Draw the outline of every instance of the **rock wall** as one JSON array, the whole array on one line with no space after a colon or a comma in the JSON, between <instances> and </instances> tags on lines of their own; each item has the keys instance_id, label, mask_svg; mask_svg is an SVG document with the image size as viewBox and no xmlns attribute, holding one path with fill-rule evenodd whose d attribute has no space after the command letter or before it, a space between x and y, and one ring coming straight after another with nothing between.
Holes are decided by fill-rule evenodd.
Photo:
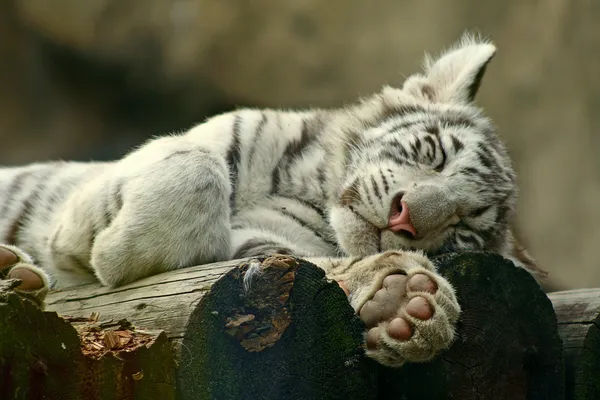
<instances>
[{"instance_id":1,"label":"rock wall","mask_svg":"<svg viewBox=\"0 0 600 400\"><path fill-rule=\"evenodd\" d=\"M591 0L569 0L481 2L474 0L401 1L387 0L291 0L286 2L229 0L225 1L191 0L97 0L91 3L72 0L8 0L0 3L0 140L4 151L0 163L11 164L49 158L114 158L150 135L185 128L213 113L239 105L293 107L334 106L376 90L383 84L393 84L417 69L424 51L436 52L453 41L465 30L478 30L495 41L500 49L489 69L478 100L496 122L507 142L519 173L522 190L519 224L534 255L550 270L555 284L568 287L600 286L600 220L600 114L594 111L600 103L600 29L593 25L600 17L600 5Z\"/></svg>"}]
</instances>

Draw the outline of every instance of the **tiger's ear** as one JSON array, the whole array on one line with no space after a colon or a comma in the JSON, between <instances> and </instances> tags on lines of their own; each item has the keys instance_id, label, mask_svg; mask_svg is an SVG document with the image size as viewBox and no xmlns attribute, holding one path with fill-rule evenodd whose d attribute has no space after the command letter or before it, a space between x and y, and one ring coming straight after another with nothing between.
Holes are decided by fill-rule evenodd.
<instances>
[{"instance_id":1,"label":"tiger's ear","mask_svg":"<svg viewBox=\"0 0 600 400\"><path fill-rule=\"evenodd\" d=\"M467 103L473 101L479 87L487 66L496 52L496 48L492 43L465 33L458 43L435 60L426 54L424 62L424 75L417 75L408 79L404 86L404 90L414 95L425 98L433 102L452 103Z\"/></svg>"}]
</instances>

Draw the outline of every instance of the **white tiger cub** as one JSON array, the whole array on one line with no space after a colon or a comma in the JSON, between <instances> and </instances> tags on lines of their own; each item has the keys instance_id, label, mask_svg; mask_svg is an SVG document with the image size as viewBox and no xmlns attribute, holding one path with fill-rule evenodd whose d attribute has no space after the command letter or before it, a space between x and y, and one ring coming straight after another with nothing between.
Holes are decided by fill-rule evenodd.
<instances>
[{"instance_id":1,"label":"white tiger cub","mask_svg":"<svg viewBox=\"0 0 600 400\"><path fill-rule=\"evenodd\" d=\"M169 270L218 261L274 253L286 253L311 259L348 292L349 301L366 325L366 353L384 365L398 366L408 362L428 360L451 343L460 308L452 288L425 255L454 251L485 249L513 257L514 242L509 227L516 199L515 173L492 124L472 102L485 69L495 52L493 44L466 35L458 44L435 61L426 57L423 74L410 75L401 89L386 87L381 92L350 106L335 110L280 111L247 109L216 116L182 134L153 139L119 161L107 163L48 163L0 169L0 242L0 269L5 277L23 279L19 290L42 303L51 281L57 288L96 281L114 287Z\"/></svg>"}]
</instances>

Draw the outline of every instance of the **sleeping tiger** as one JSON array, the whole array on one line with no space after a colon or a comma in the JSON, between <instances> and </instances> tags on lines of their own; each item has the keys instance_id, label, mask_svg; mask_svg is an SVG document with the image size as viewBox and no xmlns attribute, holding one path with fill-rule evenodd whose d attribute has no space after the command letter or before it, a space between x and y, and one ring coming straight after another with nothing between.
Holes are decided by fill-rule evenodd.
<instances>
[{"instance_id":1,"label":"sleeping tiger","mask_svg":"<svg viewBox=\"0 0 600 400\"><path fill-rule=\"evenodd\" d=\"M500 253L535 273L535 267L525 253L518 249L510 228L517 196L514 170L492 123L473 102L483 74L496 49L492 43L467 35L437 59L426 56L422 73L408 77L401 88L384 87L381 92L340 109L293 111L243 109L211 118L186 132L151 140L118 161L102 163L55 162L0 169L0 243L0 278L18 278L23 281L18 291L42 304L49 286L64 287L96 281L114 287L170 270L225 260L279 253L289 254L311 260L346 291L351 305L365 323L365 353L384 365L395 366L428 360L451 343L460 308L452 287L437 271L427 256L465 250L486 250Z\"/></svg>"}]
</instances>

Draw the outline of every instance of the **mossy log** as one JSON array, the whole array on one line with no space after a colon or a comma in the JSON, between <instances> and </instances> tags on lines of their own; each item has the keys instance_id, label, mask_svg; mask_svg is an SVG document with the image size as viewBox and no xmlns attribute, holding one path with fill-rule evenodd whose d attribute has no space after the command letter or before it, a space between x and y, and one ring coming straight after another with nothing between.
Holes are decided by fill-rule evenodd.
<instances>
[{"instance_id":1,"label":"mossy log","mask_svg":"<svg viewBox=\"0 0 600 400\"><path fill-rule=\"evenodd\" d=\"M577 400L600 399L600 289L580 289L550 293L549 297L553 304L558 322L558 329L564 345L566 377L566 388L567 398Z\"/></svg>"},{"instance_id":2,"label":"mossy log","mask_svg":"<svg viewBox=\"0 0 600 400\"><path fill-rule=\"evenodd\" d=\"M52 293L48 299L48 309L77 318L92 318L86 324L112 324L126 317L136 328L118 327L133 330L163 330L167 335L157 335L153 345L143 345L129 353L133 367L121 368L119 377L128 376L129 392L118 398L155 399L268 399L557 399L564 399L562 349L551 304L530 276L498 256L482 253L467 253L436 259L440 269L455 286L463 309L456 342L432 361L424 364L408 364L398 369L383 368L364 356L362 345L363 324L353 313L342 290L334 283L326 280L321 270L302 260L280 256L254 261L220 263L185 269L153 277L113 290L93 285ZM57 349L35 355L44 362L43 383L35 393L61 393L52 390L85 380L90 371L80 368L89 357L72 347L77 340L76 332L52 312L40 312L29 306L25 312L13 301L2 303L10 312L0 313L0 339L5 333L5 325L11 323L14 336L24 329L39 331L19 342L31 349L52 347ZM7 349L16 355L12 360L21 382L32 382L32 360L20 361L18 348L5 345L0 351L0 384L18 381L13 373L7 381L2 365ZM245 270L258 264L263 273L252 281L248 293L244 288ZM63 331L48 331L49 322L25 324L30 314L65 327ZM67 363L56 354L62 342L70 349ZM78 398L115 398L98 390L93 396L85 393ZM139 349L151 350L157 348L154 358L137 356ZM100 366L93 376L109 376L115 371ZM173 344L174 356L166 352L161 337ZM123 356L112 350L99 358ZM150 391L136 391L141 384ZM164 369L164 375L155 372Z\"/></svg>"}]
</instances>

